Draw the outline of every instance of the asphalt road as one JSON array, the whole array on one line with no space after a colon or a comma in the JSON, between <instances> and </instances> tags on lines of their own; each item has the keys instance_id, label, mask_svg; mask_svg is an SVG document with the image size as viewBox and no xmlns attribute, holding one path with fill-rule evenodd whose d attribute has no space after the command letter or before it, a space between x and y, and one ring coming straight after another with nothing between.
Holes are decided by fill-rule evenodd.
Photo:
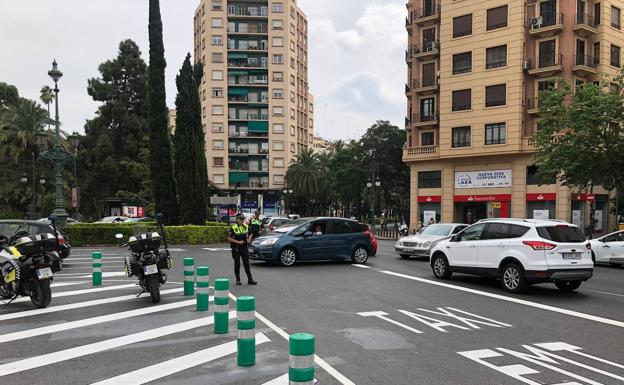
<instances>
[{"instance_id":1,"label":"asphalt road","mask_svg":"<svg viewBox=\"0 0 624 385\"><path fill-rule=\"evenodd\" d=\"M231 347L236 338L235 323L231 321L229 335L213 335L208 312L196 312L192 300L182 295L182 257L195 256L196 265L209 265L211 278L233 277L231 256L223 246L180 246L173 251L177 263L169 278L161 304L153 306L146 295L135 299L134 280L121 276L123 248L104 248L104 285L100 290L90 287L89 249L75 249L64 270L56 276L52 306L43 312L36 312L28 300L0 307L0 384L87 384L109 379L108 383L209 384L284 384L288 366L287 333L308 332L316 336L317 367L315 373L319 384L620 384L624 383L624 268L596 267L595 276L575 293L562 294L552 285L538 285L524 295L510 295L501 290L497 281L458 275L448 282L434 279L425 260L401 260L394 254L392 242L380 241L380 252L364 268L345 263L311 263L285 268L252 262L253 274L259 285L231 287L233 296L254 295L257 302L258 326L257 364L251 368L238 368Z\"/></svg>"}]
</instances>

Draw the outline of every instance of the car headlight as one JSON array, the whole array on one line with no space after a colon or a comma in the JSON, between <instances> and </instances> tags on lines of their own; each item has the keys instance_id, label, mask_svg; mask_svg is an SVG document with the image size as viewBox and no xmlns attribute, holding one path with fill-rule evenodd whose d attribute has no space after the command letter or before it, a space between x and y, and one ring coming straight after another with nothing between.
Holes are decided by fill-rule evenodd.
<instances>
[{"instance_id":1,"label":"car headlight","mask_svg":"<svg viewBox=\"0 0 624 385\"><path fill-rule=\"evenodd\" d=\"M401 247L403 246L403 242L401 241L397 241L397 244L396 242L395 247Z\"/></svg>"},{"instance_id":2,"label":"car headlight","mask_svg":"<svg viewBox=\"0 0 624 385\"><path fill-rule=\"evenodd\" d=\"M422 244L423 248L427 248L433 245L432 244L430 241L428 241Z\"/></svg>"},{"instance_id":3,"label":"car headlight","mask_svg":"<svg viewBox=\"0 0 624 385\"><path fill-rule=\"evenodd\" d=\"M260 246L271 246L275 244L277 242L278 238L270 238L265 240L260 243Z\"/></svg>"}]
</instances>

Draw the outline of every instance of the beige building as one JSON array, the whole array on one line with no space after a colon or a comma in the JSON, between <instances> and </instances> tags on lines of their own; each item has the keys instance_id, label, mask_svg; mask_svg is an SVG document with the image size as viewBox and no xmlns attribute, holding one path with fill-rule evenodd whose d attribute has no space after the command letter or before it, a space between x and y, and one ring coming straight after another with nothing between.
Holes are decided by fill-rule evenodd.
<instances>
[{"instance_id":1,"label":"beige building","mask_svg":"<svg viewBox=\"0 0 624 385\"><path fill-rule=\"evenodd\" d=\"M540 186L532 160L532 135L538 125L538 107L536 103L538 91L550 87L554 77L562 77L577 85L599 81L604 74L613 75L621 65L621 48L624 44L624 35L621 29L621 11L624 7L624 0L460 0L410 0L407 5L409 13L406 23L409 36L409 46L406 52L409 78L406 85L408 142L403 159L411 167L411 224L433 217L440 221L472 222L486 217L555 218L570 221L586 227L589 222L589 203L596 201L597 228L605 231L614 227L614 218L609 216L609 200L606 191L598 191L592 196L577 194L555 183Z\"/></svg>"},{"instance_id":2,"label":"beige building","mask_svg":"<svg viewBox=\"0 0 624 385\"><path fill-rule=\"evenodd\" d=\"M278 192L284 188L286 171L292 159L303 149L313 145L313 107L308 85L308 29L306 17L294 0L256 0L201 0L195 14L195 60L204 63L204 75L200 89L203 123L206 139L206 154L210 182L227 192L240 194L242 208L247 211L258 209L266 213L277 212Z\"/></svg>"},{"instance_id":3,"label":"beige building","mask_svg":"<svg viewBox=\"0 0 624 385\"><path fill-rule=\"evenodd\" d=\"M169 109L168 118L168 127L171 134L172 135L174 135L176 130L176 109Z\"/></svg>"},{"instance_id":4,"label":"beige building","mask_svg":"<svg viewBox=\"0 0 624 385\"><path fill-rule=\"evenodd\" d=\"M331 146L331 142L326 139L319 136L314 136L313 139L313 150L315 154L319 154L328 152L330 150Z\"/></svg>"}]
</instances>

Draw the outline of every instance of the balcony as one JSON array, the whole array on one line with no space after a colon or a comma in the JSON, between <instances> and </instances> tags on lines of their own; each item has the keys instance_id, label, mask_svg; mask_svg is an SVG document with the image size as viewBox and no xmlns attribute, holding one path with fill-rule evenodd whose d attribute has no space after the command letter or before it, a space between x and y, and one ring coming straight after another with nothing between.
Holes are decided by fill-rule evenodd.
<instances>
[{"instance_id":1,"label":"balcony","mask_svg":"<svg viewBox=\"0 0 624 385\"><path fill-rule=\"evenodd\" d=\"M229 133L229 137L232 138L255 138L255 139L259 138L264 139L268 138L268 133L251 132L247 131L240 131L230 130Z\"/></svg>"},{"instance_id":2,"label":"balcony","mask_svg":"<svg viewBox=\"0 0 624 385\"><path fill-rule=\"evenodd\" d=\"M232 35L245 35L264 34L268 34L268 24L252 24L242 28L240 24L235 26L235 28L228 27L227 32Z\"/></svg>"},{"instance_id":3,"label":"balcony","mask_svg":"<svg viewBox=\"0 0 624 385\"><path fill-rule=\"evenodd\" d=\"M265 57L264 60L254 60L252 57L247 59L233 60L228 60L228 68L251 68L268 69L268 61Z\"/></svg>"},{"instance_id":4,"label":"balcony","mask_svg":"<svg viewBox=\"0 0 624 385\"><path fill-rule=\"evenodd\" d=\"M403 153L403 161L407 162L412 161L431 159L439 158L439 146L424 146L422 147L416 147L404 148Z\"/></svg>"},{"instance_id":5,"label":"balcony","mask_svg":"<svg viewBox=\"0 0 624 385\"><path fill-rule=\"evenodd\" d=\"M258 7L236 6L229 6L227 11L228 17L233 17L256 18L264 18L268 17L269 13L268 7Z\"/></svg>"},{"instance_id":6,"label":"balcony","mask_svg":"<svg viewBox=\"0 0 624 385\"><path fill-rule=\"evenodd\" d=\"M413 10L411 15L413 23L418 25L421 24L438 21L440 19L441 9L440 4L437 4L437 2L432 2L430 6L419 9Z\"/></svg>"},{"instance_id":7,"label":"balcony","mask_svg":"<svg viewBox=\"0 0 624 385\"><path fill-rule=\"evenodd\" d=\"M584 76L597 73L597 69L598 63L595 57L584 55L575 55L574 60L574 65L572 69L575 74L582 76Z\"/></svg>"},{"instance_id":8,"label":"balcony","mask_svg":"<svg viewBox=\"0 0 624 385\"><path fill-rule=\"evenodd\" d=\"M437 79L434 77L430 79L412 79L412 87L415 93L420 94L425 94L434 93L439 90L439 85Z\"/></svg>"},{"instance_id":9,"label":"balcony","mask_svg":"<svg viewBox=\"0 0 624 385\"><path fill-rule=\"evenodd\" d=\"M440 51L440 41L433 41L435 42L430 42L420 45L415 44L411 48L406 51L406 60L409 61L413 59L420 59L422 60L432 58L438 56Z\"/></svg>"},{"instance_id":10,"label":"balcony","mask_svg":"<svg viewBox=\"0 0 624 385\"><path fill-rule=\"evenodd\" d=\"M574 31L581 36L586 37L592 34L598 34L598 24L595 20L593 16L586 14L575 14L575 24L573 28Z\"/></svg>"},{"instance_id":11,"label":"balcony","mask_svg":"<svg viewBox=\"0 0 624 385\"><path fill-rule=\"evenodd\" d=\"M528 113L534 115L539 113L539 98L534 97L536 98L527 98L526 101L526 108Z\"/></svg>"},{"instance_id":12,"label":"balcony","mask_svg":"<svg viewBox=\"0 0 624 385\"><path fill-rule=\"evenodd\" d=\"M228 103L233 104L268 104L269 101L267 96L259 97L250 95L228 95Z\"/></svg>"},{"instance_id":13,"label":"balcony","mask_svg":"<svg viewBox=\"0 0 624 385\"><path fill-rule=\"evenodd\" d=\"M528 72L531 75L544 76L551 76L559 72L561 72L562 68L563 54L556 55L552 54L554 55L549 55L538 57L536 61L532 61L530 60L527 62Z\"/></svg>"},{"instance_id":14,"label":"balcony","mask_svg":"<svg viewBox=\"0 0 624 385\"><path fill-rule=\"evenodd\" d=\"M269 115L267 114L253 113L249 113L245 115L243 114L234 114L230 113L232 114L228 114L228 119L231 120L255 121L268 121L269 119Z\"/></svg>"},{"instance_id":15,"label":"balcony","mask_svg":"<svg viewBox=\"0 0 624 385\"><path fill-rule=\"evenodd\" d=\"M264 86L264 87L268 86L268 79L260 79L256 80L249 80L245 82L245 81L228 80L228 86Z\"/></svg>"},{"instance_id":16,"label":"balcony","mask_svg":"<svg viewBox=\"0 0 624 385\"><path fill-rule=\"evenodd\" d=\"M564 30L564 14L561 12L534 17L529 19L527 23L527 27L531 36L548 36L557 34Z\"/></svg>"},{"instance_id":17,"label":"balcony","mask_svg":"<svg viewBox=\"0 0 624 385\"><path fill-rule=\"evenodd\" d=\"M439 121L439 113L431 114L424 114L414 113L413 116L412 122L411 122L414 127L425 127L438 125Z\"/></svg>"},{"instance_id":18,"label":"balcony","mask_svg":"<svg viewBox=\"0 0 624 385\"><path fill-rule=\"evenodd\" d=\"M264 52L268 52L268 42L266 41L262 41L261 43L257 45L253 45L241 46L238 44L228 44L227 49L230 51L243 51Z\"/></svg>"}]
</instances>

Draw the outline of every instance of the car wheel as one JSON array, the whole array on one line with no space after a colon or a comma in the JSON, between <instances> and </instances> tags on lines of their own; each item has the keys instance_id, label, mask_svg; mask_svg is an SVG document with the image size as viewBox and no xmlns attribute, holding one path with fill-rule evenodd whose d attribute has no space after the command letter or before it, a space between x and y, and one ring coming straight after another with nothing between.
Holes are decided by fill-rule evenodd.
<instances>
[{"instance_id":1,"label":"car wheel","mask_svg":"<svg viewBox=\"0 0 624 385\"><path fill-rule=\"evenodd\" d=\"M436 278L446 280L450 278L452 274L447 258L443 255L439 254L433 257L432 264L432 270Z\"/></svg>"},{"instance_id":2,"label":"car wheel","mask_svg":"<svg viewBox=\"0 0 624 385\"><path fill-rule=\"evenodd\" d=\"M368 250L364 247L363 246L359 246L353 251L351 259L353 263L358 264L364 264L368 261L369 254Z\"/></svg>"},{"instance_id":3,"label":"car wheel","mask_svg":"<svg viewBox=\"0 0 624 385\"><path fill-rule=\"evenodd\" d=\"M514 263L510 263L503 268L501 272L501 282L504 289L509 292L514 293L520 293L526 291L528 284L524 275L524 271L518 264Z\"/></svg>"},{"instance_id":4,"label":"car wheel","mask_svg":"<svg viewBox=\"0 0 624 385\"><path fill-rule=\"evenodd\" d=\"M582 282L580 281L564 281L560 282L556 282L555 284L558 289L563 292L570 292L574 291L579 288Z\"/></svg>"},{"instance_id":5,"label":"car wheel","mask_svg":"<svg viewBox=\"0 0 624 385\"><path fill-rule=\"evenodd\" d=\"M410 257L410 256L405 254L401 254L400 257L402 259L409 259Z\"/></svg>"},{"instance_id":6,"label":"car wheel","mask_svg":"<svg viewBox=\"0 0 624 385\"><path fill-rule=\"evenodd\" d=\"M279 261L282 266L287 266L285 267L291 266L295 263L297 258L297 254L295 250L291 248L284 248L280 253L279 257Z\"/></svg>"}]
</instances>

